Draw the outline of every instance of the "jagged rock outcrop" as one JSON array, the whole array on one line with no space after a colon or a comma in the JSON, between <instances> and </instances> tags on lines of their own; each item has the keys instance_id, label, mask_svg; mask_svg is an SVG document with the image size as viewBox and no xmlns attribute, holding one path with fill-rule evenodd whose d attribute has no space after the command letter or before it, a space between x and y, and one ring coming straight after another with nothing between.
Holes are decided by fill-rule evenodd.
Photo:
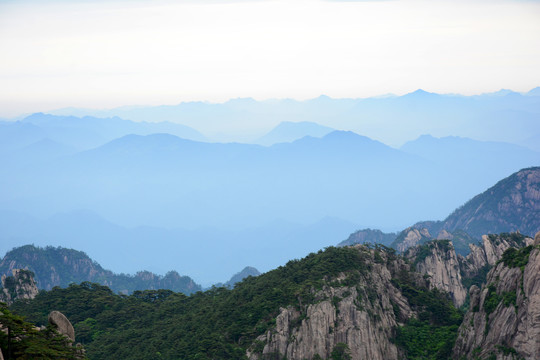
<instances>
[{"instance_id":1,"label":"jagged rock outcrop","mask_svg":"<svg viewBox=\"0 0 540 360\"><path fill-rule=\"evenodd\" d=\"M523 358L528 359L540 359L540 250L539 246L530 245L524 248L507 250L495 264L493 269L488 274L486 284L480 289L476 286L472 286L470 290L470 309L467 313L459 330L454 349L454 359L469 358L477 358L482 359L495 356L499 360ZM540 233L535 238L540 244Z\"/></svg>"},{"instance_id":2,"label":"jagged rock outcrop","mask_svg":"<svg viewBox=\"0 0 540 360\"><path fill-rule=\"evenodd\" d=\"M533 244L533 239L517 232L515 233L510 233L483 235L481 246L473 244L469 244L470 252L465 258L460 258L462 272L465 277L472 277L478 274L484 268L494 266L508 248L521 248Z\"/></svg>"},{"instance_id":3,"label":"jagged rock outcrop","mask_svg":"<svg viewBox=\"0 0 540 360\"><path fill-rule=\"evenodd\" d=\"M418 273L429 277L429 289L436 288L449 293L456 307L462 306L465 302L467 294L462 282L459 263L455 250L451 241L447 240L435 240L422 245L410 248L405 255L408 258L412 261L415 268Z\"/></svg>"},{"instance_id":4,"label":"jagged rock outcrop","mask_svg":"<svg viewBox=\"0 0 540 360\"><path fill-rule=\"evenodd\" d=\"M15 300L22 299L33 299L37 295L39 291L34 280L34 274L30 271L22 269L12 269L12 276L3 275L1 279L2 285L2 292L0 292L0 301L7 303L8 305L12 304Z\"/></svg>"},{"instance_id":5,"label":"jagged rock outcrop","mask_svg":"<svg viewBox=\"0 0 540 360\"><path fill-rule=\"evenodd\" d=\"M337 343L347 344L353 359L364 359L385 360L400 359L404 356L392 341L395 327L415 314L404 296L391 280L396 273L403 269L409 269L409 265L400 258L388 263L384 251L377 255L371 250L373 258L370 271L365 273L353 286L326 286L321 290L313 293L314 299L304 310L291 307L281 309L281 313L277 316L275 328L258 338L248 352L249 359L254 360L285 357L290 360L311 359L317 355L324 359L328 359ZM336 281L346 281L345 275ZM367 251L362 246L356 246ZM418 281L423 281L419 275Z\"/></svg>"},{"instance_id":6,"label":"jagged rock outcrop","mask_svg":"<svg viewBox=\"0 0 540 360\"><path fill-rule=\"evenodd\" d=\"M48 317L48 322L52 325L56 327L58 332L63 335L67 336L73 343L75 340L75 332L73 327L71 323L64 314L58 311L51 311Z\"/></svg>"},{"instance_id":7,"label":"jagged rock outcrop","mask_svg":"<svg viewBox=\"0 0 540 360\"><path fill-rule=\"evenodd\" d=\"M405 252L409 248L423 243L428 241L432 238L430 233L426 228L418 229L413 227L409 227L401 232L397 237L392 244L392 247L396 248L400 252Z\"/></svg>"}]
</instances>

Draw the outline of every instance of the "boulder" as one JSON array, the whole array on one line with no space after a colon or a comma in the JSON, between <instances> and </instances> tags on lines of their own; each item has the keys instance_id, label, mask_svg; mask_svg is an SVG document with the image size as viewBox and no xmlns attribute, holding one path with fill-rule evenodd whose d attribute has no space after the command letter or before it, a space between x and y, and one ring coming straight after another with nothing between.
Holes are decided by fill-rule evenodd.
<instances>
[{"instance_id":1,"label":"boulder","mask_svg":"<svg viewBox=\"0 0 540 360\"><path fill-rule=\"evenodd\" d=\"M72 325L65 315L58 311L53 311L48 315L48 320L50 324L56 326L59 333L66 336L74 342L75 340L75 333L74 329Z\"/></svg>"}]
</instances>

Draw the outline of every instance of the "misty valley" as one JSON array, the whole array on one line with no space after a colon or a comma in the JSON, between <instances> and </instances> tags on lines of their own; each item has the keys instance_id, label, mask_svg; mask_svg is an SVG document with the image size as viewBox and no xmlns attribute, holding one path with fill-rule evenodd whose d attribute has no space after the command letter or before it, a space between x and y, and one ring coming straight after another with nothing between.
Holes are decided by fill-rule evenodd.
<instances>
[{"instance_id":1,"label":"misty valley","mask_svg":"<svg viewBox=\"0 0 540 360\"><path fill-rule=\"evenodd\" d=\"M251 360L378 359L540 359L540 322L540 211L540 96L537 88L525 94L508 91L472 96L434 94L420 90L406 95L364 99L334 99L325 96L307 101L238 99L219 104L196 102L169 106L121 108L100 111L78 108L62 109L0 121L0 275L0 359L247 359Z\"/></svg>"}]
</instances>

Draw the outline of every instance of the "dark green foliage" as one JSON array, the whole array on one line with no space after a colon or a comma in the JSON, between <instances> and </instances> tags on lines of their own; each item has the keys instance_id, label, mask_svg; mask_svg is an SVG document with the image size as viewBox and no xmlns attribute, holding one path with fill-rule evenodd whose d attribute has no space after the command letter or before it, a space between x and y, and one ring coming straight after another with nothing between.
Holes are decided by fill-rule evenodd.
<instances>
[{"instance_id":1,"label":"dark green foliage","mask_svg":"<svg viewBox=\"0 0 540 360\"><path fill-rule=\"evenodd\" d=\"M525 240L526 236L520 233L515 232L511 233L503 232L504 233L496 234L489 234L488 236L491 241L496 245L500 243L501 239L504 239L511 244L518 248L521 248L526 246L526 244Z\"/></svg>"},{"instance_id":2,"label":"dark green foliage","mask_svg":"<svg viewBox=\"0 0 540 360\"><path fill-rule=\"evenodd\" d=\"M43 330L39 330L35 329L35 325L25 321L21 316L16 315L9 310L6 305L0 302L0 328L6 329L6 332L0 330L0 347L6 359L82 359L83 357L77 353L77 348L69 346L69 341L64 337L57 333L52 327L48 326Z\"/></svg>"},{"instance_id":3,"label":"dark green foliage","mask_svg":"<svg viewBox=\"0 0 540 360\"><path fill-rule=\"evenodd\" d=\"M477 240L464 231L459 229L451 232L453 238L451 239L455 249L456 253L465 256L470 253L469 244L474 244L478 242Z\"/></svg>"},{"instance_id":4,"label":"dark green foliage","mask_svg":"<svg viewBox=\"0 0 540 360\"><path fill-rule=\"evenodd\" d=\"M516 303L517 299L517 295L515 291L512 291L508 292L504 292L502 295L504 307L508 307L512 305L516 307L517 305Z\"/></svg>"},{"instance_id":5,"label":"dark green foliage","mask_svg":"<svg viewBox=\"0 0 540 360\"><path fill-rule=\"evenodd\" d=\"M507 345L496 345L496 348L502 353L506 356L511 355L518 355L517 351L514 348L506 346Z\"/></svg>"},{"instance_id":6,"label":"dark green foliage","mask_svg":"<svg viewBox=\"0 0 540 360\"><path fill-rule=\"evenodd\" d=\"M450 359L453 346L457 337L457 332L459 325L438 326L432 325L427 321L423 321L415 319L411 319L406 325L398 328L395 341L397 345L405 349L407 355L407 359Z\"/></svg>"},{"instance_id":7,"label":"dark green foliage","mask_svg":"<svg viewBox=\"0 0 540 360\"><path fill-rule=\"evenodd\" d=\"M530 253L534 247L531 245L520 249L512 248L507 249L503 254L501 260L498 261L503 263L507 266L511 268L518 267L523 271L528 262Z\"/></svg>"},{"instance_id":8,"label":"dark green foliage","mask_svg":"<svg viewBox=\"0 0 540 360\"><path fill-rule=\"evenodd\" d=\"M149 359L153 358L174 359L244 359L247 348L254 342L256 337L275 324L275 318L279 313L280 307L293 306L303 311L301 304L307 304L313 301L314 289L321 288L324 283L342 273L359 276L369 271L371 254L363 249L330 247L316 254L311 254L301 260L290 261L284 266L257 277L250 277L237 284L234 289L214 288L188 296L167 291L139 291L130 296L115 295L108 288L95 284L85 283L70 286L66 289L56 288L49 292L42 292L31 302L14 304L14 308L36 322L44 323L49 310L53 308L65 314L74 325L78 341L84 342L89 357L93 359Z\"/></svg>"},{"instance_id":9,"label":"dark green foliage","mask_svg":"<svg viewBox=\"0 0 540 360\"><path fill-rule=\"evenodd\" d=\"M483 308L486 315L486 327L483 332L487 333L490 329L489 320L489 316L498 306L502 301L505 308L512 305L517 306L516 302L517 298L516 292L505 292L499 295L497 292L496 285L492 283L488 285L488 292L484 301Z\"/></svg>"},{"instance_id":10,"label":"dark green foliage","mask_svg":"<svg viewBox=\"0 0 540 360\"><path fill-rule=\"evenodd\" d=\"M463 318L463 313L454 307L447 294L436 289L431 290L415 285L410 273L402 272L399 277L393 280L394 285L401 289L403 293L407 298L409 303L419 314L419 319L409 319L405 325L398 328L396 332L395 343L405 351L408 359L450 359L451 351L457 337L457 330Z\"/></svg>"},{"instance_id":11,"label":"dark green foliage","mask_svg":"<svg viewBox=\"0 0 540 360\"><path fill-rule=\"evenodd\" d=\"M487 275L492 266L488 265L485 265L484 267L480 268L478 272L474 277L468 278L462 277L462 282L465 288L469 290L472 285L477 285L480 289L482 286L486 281Z\"/></svg>"},{"instance_id":12,"label":"dark green foliage","mask_svg":"<svg viewBox=\"0 0 540 360\"><path fill-rule=\"evenodd\" d=\"M352 358L351 356L349 347L344 343L337 343L334 347L331 353L330 359L335 360L351 360Z\"/></svg>"},{"instance_id":13,"label":"dark green foliage","mask_svg":"<svg viewBox=\"0 0 540 360\"><path fill-rule=\"evenodd\" d=\"M410 283L404 282L399 279L393 279L393 283L398 287L407 298L410 305L417 310L423 310L428 317L428 320L434 325L460 325L463 315L459 310L454 307L447 294L436 289L430 290L415 285Z\"/></svg>"},{"instance_id":14,"label":"dark green foliage","mask_svg":"<svg viewBox=\"0 0 540 360\"><path fill-rule=\"evenodd\" d=\"M493 283L488 285L488 292L484 301L483 308L487 316L493 312L496 308L502 299L502 297L497 294L495 283L494 285Z\"/></svg>"}]
</instances>

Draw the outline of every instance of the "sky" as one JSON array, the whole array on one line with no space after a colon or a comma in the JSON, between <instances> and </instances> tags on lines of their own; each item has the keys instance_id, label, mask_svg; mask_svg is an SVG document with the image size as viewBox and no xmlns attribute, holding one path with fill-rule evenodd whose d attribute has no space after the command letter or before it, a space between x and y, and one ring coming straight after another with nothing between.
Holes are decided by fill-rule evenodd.
<instances>
[{"instance_id":1,"label":"sky","mask_svg":"<svg viewBox=\"0 0 540 360\"><path fill-rule=\"evenodd\" d=\"M483 1L399 0L391 1L263 0L255 1L193 0L184 1L156 0L85 0L2 0L0 7L0 118L66 107L109 108L125 105L156 105L198 100L220 102L239 97L309 99L323 94L333 97L368 97L391 93L400 95L420 88L439 93L477 94L506 88L523 92L540 85L540 1Z\"/></svg>"}]
</instances>

